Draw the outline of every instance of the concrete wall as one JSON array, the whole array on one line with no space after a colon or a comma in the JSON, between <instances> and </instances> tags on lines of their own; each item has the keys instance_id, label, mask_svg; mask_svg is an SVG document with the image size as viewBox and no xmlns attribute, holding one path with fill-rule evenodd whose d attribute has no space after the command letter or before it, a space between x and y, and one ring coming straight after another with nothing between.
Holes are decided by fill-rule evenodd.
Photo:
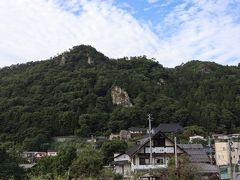
<instances>
[{"instance_id":1,"label":"concrete wall","mask_svg":"<svg viewBox=\"0 0 240 180\"><path fill-rule=\"evenodd\" d=\"M228 155L228 142L215 142L215 152L216 164L220 166L223 165L228 165L230 163ZM240 144L239 142L232 142L231 149L232 149L231 154L232 160L232 164L236 164L239 159L240 153L240 148L239 150Z\"/></svg>"},{"instance_id":2,"label":"concrete wall","mask_svg":"<svg viewBox=\"0 0 240 180\"><path fill-rule=\"evenodd\" d=\"M215 154L216 164L220 166L223 165L228 165L229 163L228 152L227 154L228 149L227 142L216 142L215 145Z\"/></svg>"}]
</instances>

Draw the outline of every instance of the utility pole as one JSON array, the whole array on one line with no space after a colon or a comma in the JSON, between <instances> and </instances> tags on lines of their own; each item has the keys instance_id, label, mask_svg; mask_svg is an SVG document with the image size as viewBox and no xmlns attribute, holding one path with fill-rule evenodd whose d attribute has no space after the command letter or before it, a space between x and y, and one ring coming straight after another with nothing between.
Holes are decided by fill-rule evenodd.
<instances>
[{"instance_id":1,"label":"utility pole","mask_svg":"<svg viewBox=\"0 0 240 180\"><path fill-rule=\"evenodd\" d=\"M150 150L150 159L148 160L150 160L149 164L152 165L152 140L151 133L152 135L151 121L151 116L152 115L148 114L149 128L149 136Z\"/></svg>"},{"instance_id":2,"label":"utility pole","mask_svg":"<svg viewBox=\"0 0 240 180\"><path fill-rule=\"evenodd\" d=\"M213 164L212 157L212 153L211 142L210 135L208 138L208 143L210 156L210 163Z\"/></svg>"},{"instance_id":3,"label":"utility pole","mask_svg":"<svg viewBox=\"0 0 240 180\"><path fill-rule=\"evenodd\" d=\"M177 139L175 135L174 140L174 144L175 148L174 146L175 156L175 168L177 169L178 168L178 164L177 151Z\"/></svg>"},{"instance_id":4,"label":"utility pole","mask_svg":"<svg viewBox=\"0 0 240 180\"><path fill-rule=\"evenodd\" d=\"M232 166L232 158L231 151L232 151L230 139L228 137L228 139L227 143L228 142L227 144L228 148L228 152L229 166L231 180L233 180Z\"/></svg>"}]
</instances>

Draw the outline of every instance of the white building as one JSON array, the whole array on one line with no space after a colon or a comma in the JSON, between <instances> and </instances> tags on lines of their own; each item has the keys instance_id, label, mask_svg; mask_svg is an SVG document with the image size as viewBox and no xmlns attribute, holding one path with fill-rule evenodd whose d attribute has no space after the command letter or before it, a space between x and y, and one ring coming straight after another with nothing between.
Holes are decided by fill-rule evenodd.
<instances>
[{"instance_id":1,"label":"white building","mask_svg":"<svg viewBox=\"0 0 240 180\"><path fill-rule=\"evenodd\" d=\"M239 140L240 135L238 134L233 134L229 135L213 135L213 136L215 143L215 154L216 164L219 166L229 165L230 163L230 153L231 155L232 164L237 164L240 158L240 142L238 142Z\"/></svg>"},{"instance_id":2,"label":"white building","mask_svg":"<svg viewBox=\"0 0 240 180\"><path fill-rule=\"evenodd\" d=\"M160 131L159 131L152 135L152 163L150 163L150 144L149 139L147 139L142 143L133 147L124 153L122 154L115 155L114 160L114 168L115 172L122 175L126 178L126 177L130 177L133 173L141 171L142 172L146 171L146 173L150 170L163 170L167 168L167 165L170 158L174 156L175 152L174 142L173 142L168 138ZM179 155L184 153L184 150L177 146L177 154ZM147 178L145 173L145 177Z\"/></svg>"},{"instance_id":3,"label":"white building","mask_svg":"<svg viewBox=\"0 0 240 180\"><path fill-rule=\"evenodd\" d=\"M189 138L189 142L191 143L194 142L192 141L196 139L199 140L208 141L202 136L196 135L194 136L190 136Z\"/></svg>"}]
</instances>

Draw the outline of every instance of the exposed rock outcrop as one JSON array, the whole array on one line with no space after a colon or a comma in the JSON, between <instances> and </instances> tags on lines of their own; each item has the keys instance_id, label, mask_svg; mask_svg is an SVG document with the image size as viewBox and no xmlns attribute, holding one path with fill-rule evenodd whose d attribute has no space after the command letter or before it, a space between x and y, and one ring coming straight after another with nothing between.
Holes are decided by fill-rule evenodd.
<instances>
[{"instance_id":1,"label":"exposed rock outcrop","mask_svg":"<svg viewBox=\"0 0 240 180\"><path fill-rule=\"evenodd\" d=\"M111 91L112 101L113 104L116 105L121 105L125 107L130 107L132 106L132 102L131 104L130 99L128 93L122 89L118 86L114 86Z\"/></svg>"},{"instance_id":2,"label":"exposed rock outcrop","mask_svg":"<svg viewBox=\"0 0 240 180\"><path fill-rule=\"evenodd\" d=\"M90 56L89 55L88 53L88 62L87 60L88 64L93 64L94 62Z\"/></svg>"},{"instance_id":3,"label":"exposed rock outcrop","mask_svg":"<svg viewBox=\"0 0 240 180\"><path fill-rule=\"evenodd\" d=\"M64 55L63 54L60 60L60 65L62 65L66 64L66 59Z\"/></svg>"}]
</instances>

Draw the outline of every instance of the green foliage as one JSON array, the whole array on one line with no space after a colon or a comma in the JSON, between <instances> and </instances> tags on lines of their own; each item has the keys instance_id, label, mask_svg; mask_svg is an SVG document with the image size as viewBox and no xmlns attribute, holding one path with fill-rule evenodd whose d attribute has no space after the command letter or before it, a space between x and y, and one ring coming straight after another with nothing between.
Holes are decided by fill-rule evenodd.
<instances>
[{"instance_id":1,"label":"green foliage","mask_svg":"<svg viewBox=\"0 0 240 180\"><path fill-rule=\"evenodd\" d=\"M0 147L0 179L6 180L9 179L13 178L17 180L18 178L19 180L23 177L24 173L23 169L18 166L18 162L16 158L7 152L4 148Z\"/></svg>"},{"instance_id":2,"label":"green foliage","mask_svg":"<svg viewBox=\"0 0 240 180\"><path fill-rule=\"evenodd\" d=\"M185 155L182 155L178 157L178 168L175 167L175 162L174 157L169 160L167 171L166 173L167 177L171 180L195 180L196 178L194 174L196 173L197 169L194 167L192 165L189 160Z\"/></svg>"},{"instance_id":3,"label":"green foliage","mask_svg":"<svg viewBox=\"0 0 240 180\"><path fill-rule=\"evenodd\" d=\"M101 152L91 147L87 147L82 150L81 151L77 158L72 164L70 168L70 175L74 177L97 177L99 176L103 166L103 157Z\"/></svg>"},{"instance_id":4,"label":"green foliage","mask_svg":"<svg viewBox=\"0 0 240 180\"><path fill-rule=\"evenodd\" d=\"M134 126L147 127L146 114L152 113L154 127L163 122L178 122L184 126L199 125L209 132L235 132L240 125L240 68L235 66L223 66L210 62L192 61L172 69L166 68L154 61L146 58L146 56L126 58L111 60L91 47L82 45L73 48L69 51L45 61L16 65L0 69L0 141L5 142L12 141L16 143L23 143L25 149L34 150L43 150L47 148L47 144L52 136L71 135L75 134L81 137L90 137L114 132ZM129 108L113 105L111 97L111 89L116 84L128 92L133 107ZM88 56L94 64L87 64Z\"/></svg>"},{"instance_id":5,"label":"green foliage","mask_svg":"<svg viewBox=\"0 0 240 180\"><path fill-rule=\"evenodd\" d=\"M74 160L77 156L76 152L76 148L72 146L64 146L66 147L62 147L62 150L61 148L55 162L56 173L59 175L63 175L67 170L68 172L68 169Z\"/></svg>"},{"instance_id":6,"label":"green foliage","mask_svg":"<svg viewBox=\"0 0 240 180\"><path fill-rule=\"evenodd\" d=\"M125 141L117 140L114 140L110 141L106 141L102 144L101 149L103 153L104 157L104 161L107 165L108 164L112 162L114 157L114 153L122 153L126 151L128 147L127 143Z\"/></svg>"},{"instance_id":7,"label":"green foliage","mask_svg":"<svg viewBox=\"0 0 240 180\"><path fill-rule=\"evenodd\" d=\"M67 173L69 170L69 168L74 160L75 160L77 156L75 147L71 145L65 145L67 146L62 146L59 151L57 156L55 157L51 157L47 156L40 159L37 163L36 167L34 167L32 174L38 176L42 177L47 177L51 179L52 179L58 176L62 177L67 174Z\"/></svg>"},{"instance_id":8,"label":"green foliage","mask_svg":"<svg viewBox=\"0 0 240 180\"><path fill-rule=\"evenodd\" d=\"M180 143L188 143L189 141L189 137L192 136L198 135L201 136L206 137L207 134L203 127L194 125L195 126L189 126L185 127L183 132L180 136L181 141L183 141Z\"/></svg>"},{"instance_id":9,"label":"green foliage","mask_svg":"<svg viewBox=\"0 0 240 180\"><path fill-rule=\"evenodd\" d=\"M55 163L56 159L55 157L51 157L47 156L42 158L37 162L37 166L33 168L33 174L37 175L38 176L45 176L43 175L50 177L54 177L55 173L54 174L55 168Z\"/></svg>"}]
</instances>

